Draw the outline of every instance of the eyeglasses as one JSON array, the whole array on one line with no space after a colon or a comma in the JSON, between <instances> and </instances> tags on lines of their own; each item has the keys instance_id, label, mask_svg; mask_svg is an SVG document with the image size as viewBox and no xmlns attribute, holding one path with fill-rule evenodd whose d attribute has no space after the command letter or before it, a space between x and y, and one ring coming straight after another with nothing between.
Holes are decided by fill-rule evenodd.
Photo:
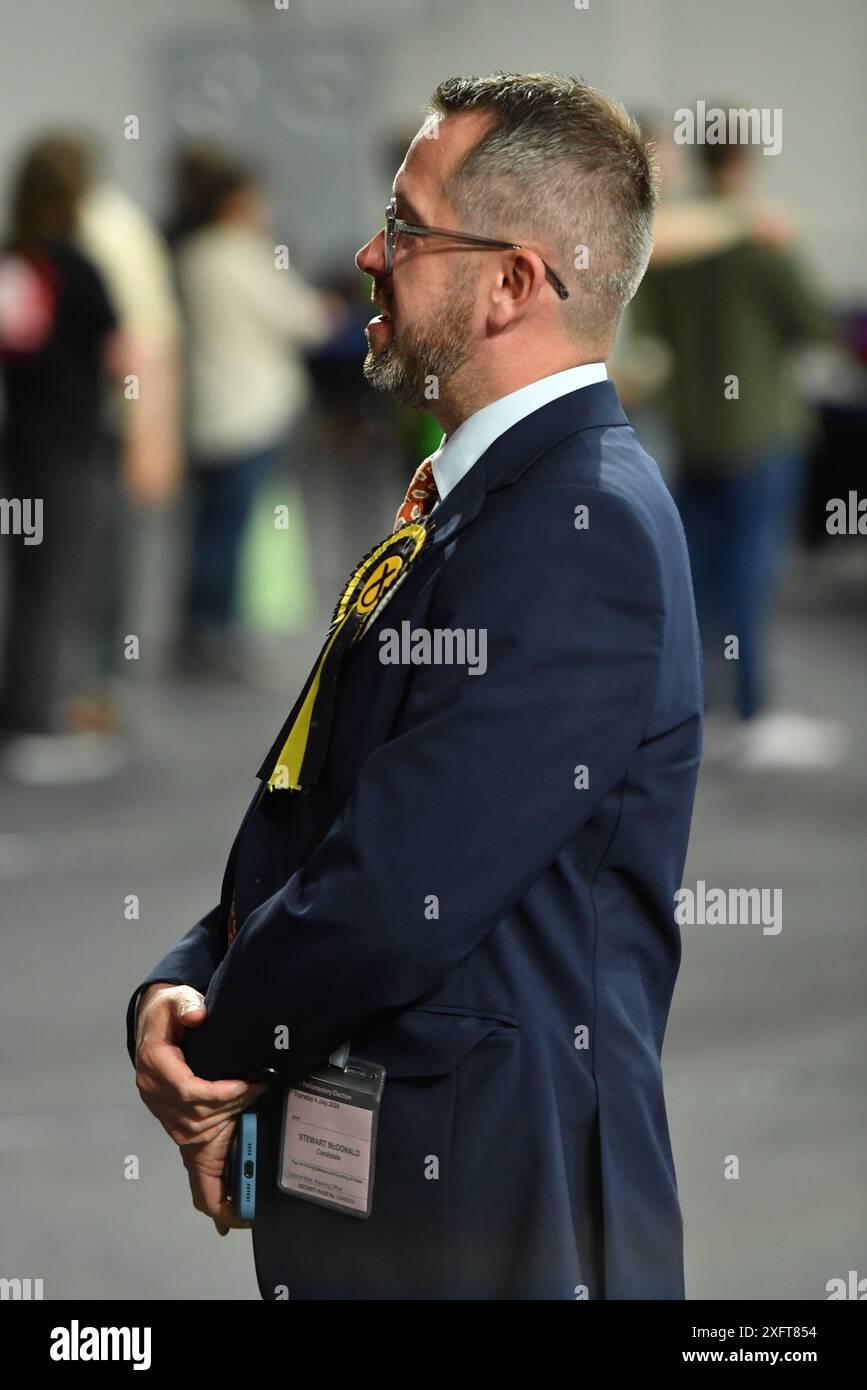
<instances>
[{"instance_id":1,"label":"eyeglasses","mask_svg":"<svg viewBox=\"0 0 867 1390\"><path fill-rule=\"evenodd\" d=\"M445 237L465 243L503 249L527 249L523 245L462 232L435 227L411 224L396 216L396 197L392 197L386 207L385 238L385 256L386 272L390 273L392 268L396 233L420 237ZM569 297L569 292L554 271L543 261L547 277L560 298L564 300Z\"/></svg>"}]
</instances>

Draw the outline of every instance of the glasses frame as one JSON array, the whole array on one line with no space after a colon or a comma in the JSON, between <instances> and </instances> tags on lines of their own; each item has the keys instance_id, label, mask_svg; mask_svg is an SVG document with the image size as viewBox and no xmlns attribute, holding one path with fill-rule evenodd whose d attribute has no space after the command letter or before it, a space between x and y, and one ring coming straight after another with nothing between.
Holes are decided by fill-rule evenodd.
<instances>
[{"instance_id":1,"label":"glasses frame","mask_svg":"<svg viewBox=\"0 0 867 1390\"><path fill-rule=\"evenodd\" d=\"M386 272L391 273L394 256L395 239L398 232L415 237L444 237L464 243L502 249L531 249L522 244L499 240L459 231L410 223L396 216L396 195L386 204L385 239L385 254ZM562 301L569 297L569 291L550 266L543 260L546 276Z\"/></svg>"}]
</instances>

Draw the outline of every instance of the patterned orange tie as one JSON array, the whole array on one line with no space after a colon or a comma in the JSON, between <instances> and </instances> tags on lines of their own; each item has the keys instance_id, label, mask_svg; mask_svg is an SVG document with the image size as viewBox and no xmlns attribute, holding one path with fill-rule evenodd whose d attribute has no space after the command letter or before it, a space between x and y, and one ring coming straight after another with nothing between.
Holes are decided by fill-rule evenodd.
<instances>
[{"instance_id":1,"label":"patterned orange tie","mask_svg":"<svg viewBox=\"0 0 867 1390\"><path fill-rule=\"evenodd\" d=\"M439 498L437 486L433 476L431 464L433 456L428 456L418 467L407 491L406 496L396 515L393 533L405 525L417 521L427 513Z\"/></svg>"}]
</instances>

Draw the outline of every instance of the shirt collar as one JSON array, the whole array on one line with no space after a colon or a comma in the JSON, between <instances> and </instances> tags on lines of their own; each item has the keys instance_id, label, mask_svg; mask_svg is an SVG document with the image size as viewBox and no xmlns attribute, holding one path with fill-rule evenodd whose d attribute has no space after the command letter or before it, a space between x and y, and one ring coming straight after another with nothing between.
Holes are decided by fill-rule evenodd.
<instances>
[{"instance_id":1,"label":"shirt collar","mask_svg":"<svg viewBox=\"0 0 867 1390\"><path fill-rule=\"evenodd\" d=\"M580 365L549 375L516 390L478 410L459 425L451 436L444 437L431 459L431 468L441 502L497 438L521 419L560 396L607 379L607 370L603 362Z\"/></svg>"}]
</instances>

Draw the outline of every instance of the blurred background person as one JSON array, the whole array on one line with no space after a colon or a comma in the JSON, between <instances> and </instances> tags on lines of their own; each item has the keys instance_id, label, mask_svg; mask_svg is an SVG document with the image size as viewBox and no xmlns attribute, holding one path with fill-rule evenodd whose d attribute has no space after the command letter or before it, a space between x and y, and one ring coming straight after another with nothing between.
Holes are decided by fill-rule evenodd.
<instances>
[{"instance_id":1,"label":"blurred background person","mask_svg":"<svg viewBox=\"0 0 867 1390\"><path fill-rule=\"evenodd\" d=\"M767 202L754 182L745 180L739 198L720 197L709 185L689 147L673 140L673 128L657 113L636 116L646 136L653 141L660 184L660 197L654 221L653 270L713 256L751 240L785 250L793 238L793 220L786 210ZM678 470L678 459L672 456L671 432L660 417L660 395L672 374L673 361L669 344L660 336L652 334L648 295L637 308L635 300L627 307L609 365L620 396L635 425L672 486Z\"/></svg>"},{"instance_id":2,"label":"blurred background person","mask_svg":"<svg viewBox=\"0 0 867 1390\"><path fill-rule=\"evenodd\" d=\"M687 537L704 652L709 717L705 747L741 768L825 766L838 760L842 731L831 723L769 708L767 618L784 548L793 528L802 488L803 450L810 423L793 378L792 350L826 337L829 327L822 298L792 249L793 225L781 210L760 205L755 189L756 151L744 143L703 143L698 146L704 180L703 193L696 205L669 203L662 215L660 245L634 303L630 321L632 359L647 362L661 345L664 362L662 403L673 441L676 495Z\"/></svg>"},{"instance_id":3,"label":"blurred background person","mask_svg":"<svg viewBox=\"0 0 867 1390\"><path fill-rule=\"evenodd\" d=\"M655 219L653 262L656 267L706 256L740 244L747 235L756 241L785 249L794 237L794 221L786 209L767 200L757 183L754 163L741 161L737 175L719 185L714 176L716 155L709 155L702 168L692 153L692 147L675 142L672 127L657 116L641 119L640 124L655 146L662 194ZM702 152L720 147L703 145Z\"/></svg>"},{"instance_id":4,"label":"blurred background person","mask_svg":"<svg viewBox=\"0 0 867 1390\"><path fill-rule=\"evenodd\" d=\"M154 221L123 189L105 178L97 178L86 190L79 209L79 243L103 276L118 315L125 346L125 377L110 390L105 413L106 434L116 453L116 466L104 472L105 492L99 518L99 537L88 573L81 632L75 647L77 662L75 692L66 703L66 722L77 729L119 730L125 722L118 708L119 679L123 669L123 638L129 614L129 597L145 520L158 515L176 498L182 471L179 395L181 321L169 248Z\"/></svg>"},{"instance_id":5,"label":"blurred background person","mask_svg":"<svg viewBox=\"0 0 867 1390\"><path fill-rule=\"evenodd\" d=\"M241 643L237 614L239 560L244 533L258 486L288 456L292 428L309 400L310 386L302 350L325 342L332 329L332 302L307 285L291 266L277 268L274 242L268 234L270 211L267 195L257 174L241 160L197 147L187 164L183 202L173 219L178 281L185 320L187 377L187 432L192 484L192 518L183 625L178 650L179 667L188 674L232 677L247 672L250 654Z\"/></svg>"},{"instance_id":6,"label":"blurred background person","mask_svg":"<svg viewBox=\"0 0 867 1390\"><path fill-rule=\"evenodd\" d=\"M88 565L99 539L99 516L108 477L117 465L102 416L106 373L122 378L127 363L126 348L104 278L78 245L81 203L95 175L92 151L83 139L64 134L47 134L25 151L12 183L8 227L0 260L0 357L4 399L0 455L6 496L42 500L44 533L40 544L25 545L21 537L7 538L7 603L0 702L4 770L11 776L33 783L52 783L104 775L117 768L123 752L115 741L65 732L60 704L71 629L81 610Z\"/></svg>"}]
</instances>

